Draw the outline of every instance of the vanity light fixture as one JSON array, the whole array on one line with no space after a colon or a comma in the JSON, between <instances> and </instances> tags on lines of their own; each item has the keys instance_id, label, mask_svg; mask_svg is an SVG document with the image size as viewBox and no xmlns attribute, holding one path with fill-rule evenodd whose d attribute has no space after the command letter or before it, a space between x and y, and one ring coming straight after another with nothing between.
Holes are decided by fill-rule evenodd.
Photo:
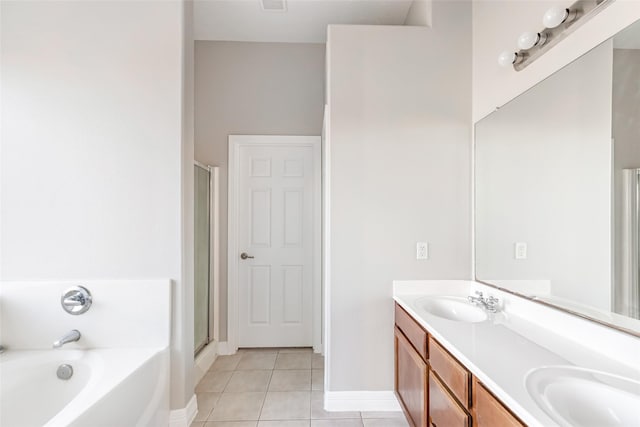
<instances>
[{"instance_id":1,"label":"vanity light fixture","mask_svg":"<svg viewBox=\"0 0 640 427\"><path fill-rule=\"evenodd\" d=\"M542 21L545 28L538 32L524 32L517 38L517 45L520 50L516 52L505 51L498 56L498 63L505 67L512 66L516 71L520 71L534 61L552 47L615 0L578 0L567 8L556 6L552 7L545 12Z\"/></svg>"}]
</instances>

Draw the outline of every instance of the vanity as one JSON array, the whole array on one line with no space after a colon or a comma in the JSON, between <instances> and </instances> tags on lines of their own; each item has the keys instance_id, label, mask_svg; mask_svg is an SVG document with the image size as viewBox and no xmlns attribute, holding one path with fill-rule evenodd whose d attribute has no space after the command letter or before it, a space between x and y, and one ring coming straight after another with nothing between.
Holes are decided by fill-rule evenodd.
<instances>
[{"instance_id":1,"label":"vanity","mask_svg":"<svg viewBox=\"0 0 640 427\"><path fill-rule=\"evenodd\" d=\"M449 426L453 427L480 426L523 426L524 424L515 416L475 377L430 334L404 310L400 304L395 303L395 322L394 341L396 380L395 387L398 398L406 415L414 426Z\"/></svg>"},{"instance_id":2,"label":"vanity","mask_svg":"<svg viewBox=\"0 0 640 427\"><path fill-rule=\"evenodd\" d=\"M414 427L531 426L640 426L640 416L636 409L640 406L640 339L607 328L478 282L468 281L398 281L394 283L395 317L394 349L395 355L395 392L409 424ZM476 297L480 291L486 301L491 296L498 300L495 314L469 302L468 296Z\"/></svg>"}]
</instances>

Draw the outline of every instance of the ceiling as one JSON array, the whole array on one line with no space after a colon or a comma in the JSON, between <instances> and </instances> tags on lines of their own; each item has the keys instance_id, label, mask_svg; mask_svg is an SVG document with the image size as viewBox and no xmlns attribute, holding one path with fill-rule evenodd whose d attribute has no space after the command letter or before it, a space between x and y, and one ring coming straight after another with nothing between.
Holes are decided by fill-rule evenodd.
<instances>
[{"instance_id":1,"label":"ceiling","mask_svg":"<svg viewBox=\"0 0 640 427\"><path fill-rule=\"evenodd\" d=\"M194 36L196 40L214 40L268 42L326 43L326 29L328 24L342 24L403 25L412 4L412 0L286 0L286 11L263 11L260 0L194 0Z\"/></svg>"}]
</instances>

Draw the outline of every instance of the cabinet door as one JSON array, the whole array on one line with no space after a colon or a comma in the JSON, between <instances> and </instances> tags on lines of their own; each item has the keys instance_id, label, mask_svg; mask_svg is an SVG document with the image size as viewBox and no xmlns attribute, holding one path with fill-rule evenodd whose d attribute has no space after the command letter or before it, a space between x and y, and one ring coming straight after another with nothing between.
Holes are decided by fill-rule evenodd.
<instances>
[{"instance_id":1,"label":"cabinet door","mask_svg":"<svg viewBox=\"0 0 640 427\"><path fill-rule=\"evenodd\" d=\"M428 373L427 366L420 356L398 328L395 328L395 390L401 404L410 424L414 427L427 427L427 377Z\"/></svg>"},{"instance_id":2,"label":"cabinet door","mask_svg":"<svg viewBox=\"0 0 640 427\"><path fill-rule=\"evenodd\" d=\"M473 389L473 427L492 427L496 426L507 427L523 427L524 425L513 415L481 384L474 378Z\"/></svg>"}]
</instances>

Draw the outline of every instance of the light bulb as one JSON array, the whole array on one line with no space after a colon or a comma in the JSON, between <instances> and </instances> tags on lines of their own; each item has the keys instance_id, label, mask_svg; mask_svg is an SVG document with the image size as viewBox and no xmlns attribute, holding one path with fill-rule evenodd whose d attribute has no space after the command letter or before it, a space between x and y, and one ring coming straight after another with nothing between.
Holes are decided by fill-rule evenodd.
<instances>
[{"instance_id":1,"label":"light bulb","mask_svg":"<svg viewBox=\"0 0 640 427\"><path fill-rule=\"evenodd\" d=\"M542 20L543 24L546 28L555 28L565 22L569 16L569 10L565 8L558 6L554 6L547 10L544 15Z\"/></svg>"},{"instance_id":2,"label":"light bulb","mask_svg":"<svg viewBox=\"0 0 640 427\"><path fill-rule=\"evenodd\" d=\"M517 41L518 47L523 50L527 50L532 48L535 46L540 46L544 44L547 38L546 33L526 32L520 35Z\"/></svg>"},{"instance_id":3,"label":"light bulb","mask_svg":"<svg viewBox=\"0 0 640 427\"><path fill-rule=\"evenodd\" d=\"M500 54L498 58L498 62L501 66L506 67L514 64L517 58L517 54L513 52L509 51L505 51Z\"/></svg>"},{"instance_id":4,"label":"light bulb","mask_svg":"<svg viewBox=\"0 0 640 427\"><path fill-rule=\"evenodd\" d=\"M523 50L528 50L535 46L539 39L539 33L533 32L526 32L521 34L518 38L517 43L518 47Z\"/></svg>"}]
</instances>

